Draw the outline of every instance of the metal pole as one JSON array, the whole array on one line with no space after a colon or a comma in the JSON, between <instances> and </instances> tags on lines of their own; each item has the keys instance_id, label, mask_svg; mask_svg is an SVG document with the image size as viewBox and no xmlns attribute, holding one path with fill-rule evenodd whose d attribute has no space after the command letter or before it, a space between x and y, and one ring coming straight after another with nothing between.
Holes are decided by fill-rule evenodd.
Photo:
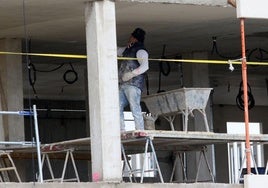
<instances>
[{"instance_id":1,"label":"metal pole","mask_svg":"<svg viewBox=\"0 0 268 188\"><path fill-rule=\"evenodd\" d=\"M29 111L0 111L0 114L5 115L14 115L29 116L33 114Z\"/></svg>"},{"instance_id":2,"label":"metal pole","mask_svg":"<svg viewBox=\"0 0 268 188\"><path fill-rule=\"evenodd\" d=\"M37 155L38 161L39 173L40 183L43 183L43 175L42 170L41 155L40 146L39 135L38 124L37 120L36 105L33 105L34 117L35 133L36 139Z\"/></svg>"},{"instance_id":3,"label":"metal pole","mask_svg":"<svg viewBox=\"0 0 268 188\"><path fill-rule=\"evenodd\" d=\"M245 32L244 23L245 19L243 18L240 19L241 38L242 56L242 78L243 84L244 110L245 131L246 139L246 158L247 174L250 174L251 172L251 158L250 153L251 155L250 148L249 127L249 122L248 103L248 94L247 75L247 66L246 62L245 37Z\"/></svg>"},{"instance_id":4,"label":"metal pole","mask_svg":"<svg viewBox=\"0 0 268 188\"><path fill-rule=\"evenodd\" d=\"M19 145L26 146L30 146L34 144L35 144L35 142L31 142L25 141L17 142L13 141L15 142L5 141L0 141L0 145Z\"/></svg>"}]
</instances>

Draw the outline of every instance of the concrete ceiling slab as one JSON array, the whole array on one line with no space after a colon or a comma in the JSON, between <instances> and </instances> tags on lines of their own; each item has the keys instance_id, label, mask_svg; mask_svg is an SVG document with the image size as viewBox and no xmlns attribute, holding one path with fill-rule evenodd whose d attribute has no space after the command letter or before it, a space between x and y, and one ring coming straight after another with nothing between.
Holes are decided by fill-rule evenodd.
<instances>
[{"instance_id":1,"label":"concrete ceiling slab","mask_svg":"<svg viewBox=\"0 0 268 188\"><path fill-rule=\"evenodd\" d=\"M227 57L229 57L241 54L240 35L240 26L239 19L236 18L236 12L235 8L228 6L225 0L209 1L210 0L196 1L177 0L177 1L146 2L140 1L115 1L116 15L117 41L119 46L125 45L132 30L136 27L141 27L145 29L147 33L145 43L151 58L160 58L165 44L165 57L172 58L185 53L195 51L207 51L211 59L224 59L214 52L212 53L213 36L217 38L217 46L219 52ZM0 6L0 38L20 38L24 40L23 45L24 51L27 45L31 52L52 53L57 53L86 54L84 10L85 4L85 0L23 0L2 0ZM85 60L60 59L32 57L32 61L38 69L49 70L63 63L67 64L61 70L49 73L38 73L38 80L36 84L36 88L41 98L61 98L83 99L84 95L84 84ZM250 50L257 49L267 49L267 43L268 31L267 20L246 19L246 47ZM228 67L218 66L210 66L211 70L210 78L213 87L221 86L225 88L228 83L240 79L240 68L236 65L236 74L229 74ZM266 88L265 81L268 70L262 66L257 66L253 67L249 67L249 73L256 76L249 79L259 88ZM70 68L69 63L72 63L79 74L79 81L71 85L66 84L62 78L63 73ZM265 50L262 54L257 50L252 53L252 60L256 60L262 55L265 59L268 56ZM153 72L158 72L158 64L154 62L149 62ZM29 88L26 67L25 69L25 87ZM176 72L172 78L170 78L170 84L174 84L172 80L177 83ZM48 89L52 87L58 88L54 90ZM77 91L82 94L77 97ZM240 83L231 83L236 86ZM26 39L31 40L26 44ZM157 76L153 79L157 81Z\"/></svg>"}]
</instances>

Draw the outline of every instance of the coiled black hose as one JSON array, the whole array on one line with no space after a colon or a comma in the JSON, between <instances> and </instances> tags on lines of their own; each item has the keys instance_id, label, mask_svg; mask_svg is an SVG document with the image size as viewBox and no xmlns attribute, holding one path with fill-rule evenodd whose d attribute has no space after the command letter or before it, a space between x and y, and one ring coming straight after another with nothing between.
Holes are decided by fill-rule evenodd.
<instances>
[{"instance_id":1,"label":"coiled black hose","mask_svg":"<svg viewBox=\"0 0 268 188\"><path fill-rule=\"evenodd\" d=\"M63 78L66 83L71 84L72 84L78 80L78 75L76 71L74 69L71 63L70 62L71 69L68 70L64 73ZM68 75L74 76L73 77L69 77L68 79Z\"/></svg>"},{"instance_id":2,"label":"coiled black hose","mask_svg":"<svg viewBox=\"0 0 268 188\"><path fill-rule=\"evenodd\" d=\"M243 87L243 82L241 81L239 90L238 94L236 98L236 103L239 109L243 110L244 112L244 101L243 94L244 96L244 91L242 85ZM253 95L251 91L251 88L249 84L247 82L248 89L248 93L247 91L248 97L248 108L249 110L253 108L255 105L255 101Z\"/></svg>"}]
</instances>

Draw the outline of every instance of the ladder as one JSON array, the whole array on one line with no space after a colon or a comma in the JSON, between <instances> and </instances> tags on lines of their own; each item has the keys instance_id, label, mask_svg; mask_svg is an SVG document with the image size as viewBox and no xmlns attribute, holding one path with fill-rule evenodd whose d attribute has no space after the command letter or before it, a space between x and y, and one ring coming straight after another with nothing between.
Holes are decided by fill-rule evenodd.
<instances>
[{"instance_id":1,"label":"ladder","mask_svg":"<svg viewBox=\"0 0 268 188\"><path fill-rule=\"evenodd\" d=\"M21 180L16 167L13 161L13 160L10 155L11 154L9 153L13 151L9 151L0 150L0 160L1 158L0 167L0 181L2 182L6 182L6 181L10 182L9 173L7 172L11 171L15 171L14 172L18 181L19 182L21 182Z\"/></svg>"}]
</instances>

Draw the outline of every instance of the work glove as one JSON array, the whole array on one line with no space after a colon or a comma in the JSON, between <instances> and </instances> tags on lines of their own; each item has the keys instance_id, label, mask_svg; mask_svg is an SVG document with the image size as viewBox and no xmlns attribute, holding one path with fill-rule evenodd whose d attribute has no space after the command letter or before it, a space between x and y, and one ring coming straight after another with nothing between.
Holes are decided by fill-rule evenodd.
<instances>
[{"instance_id":1,"label":"work glove","mask_svg":"<svg viewBox=\"0 0 268 188\"><path fill-rule=\"evenodd\" d=\"M125 82L129 81L131 79L136 76L135 74L131 72L129 72L125 73L122 77L122 80Z\"/></svg>"}]
</instances>

